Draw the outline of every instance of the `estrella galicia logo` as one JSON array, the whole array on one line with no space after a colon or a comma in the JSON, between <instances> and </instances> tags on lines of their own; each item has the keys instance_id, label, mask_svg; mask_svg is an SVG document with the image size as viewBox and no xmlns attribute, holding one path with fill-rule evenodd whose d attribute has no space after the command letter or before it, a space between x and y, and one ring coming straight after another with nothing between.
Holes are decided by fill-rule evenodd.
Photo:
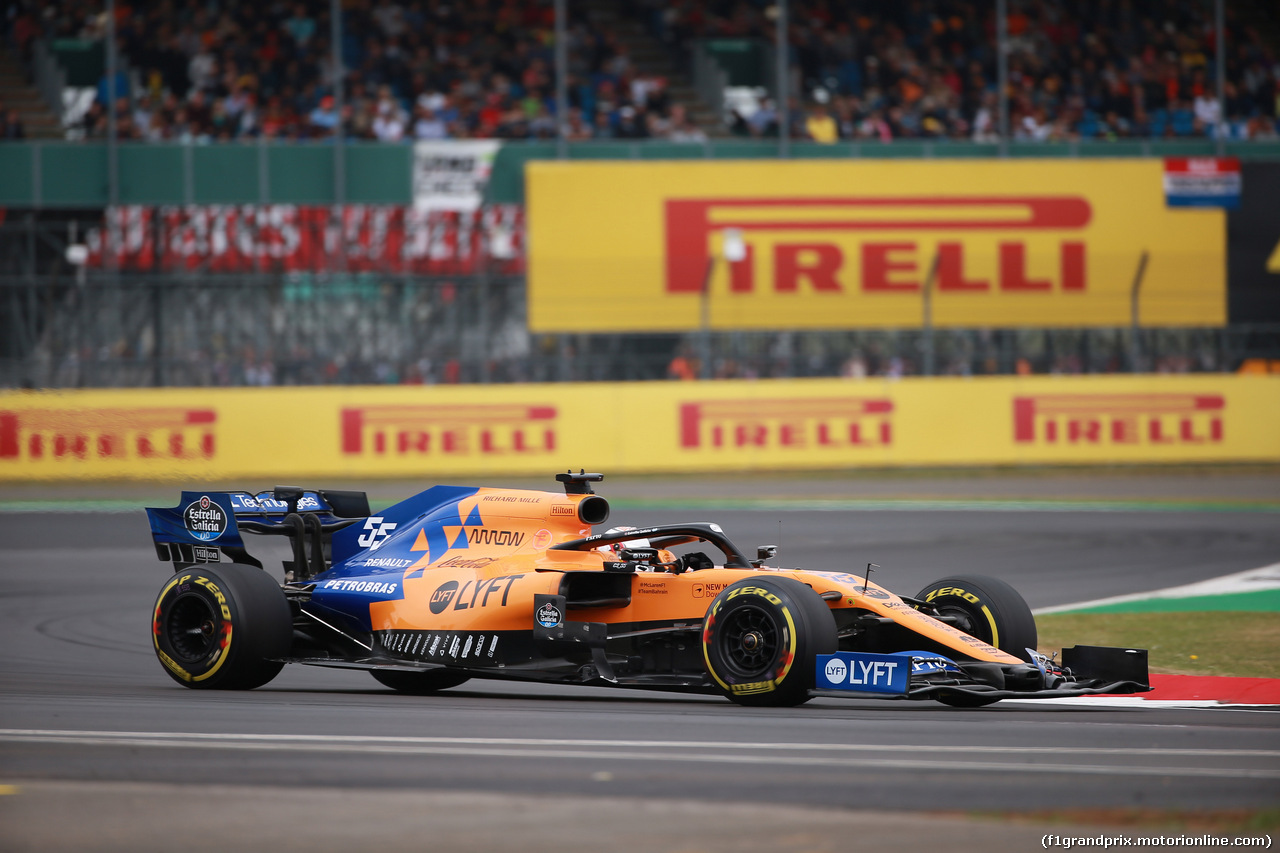
<instances>
[{"instance_id":1,"label":"estrella galicia logo","mask_svg":"<svg viewBox=\"0 0 1280 853\"><path fill-rule=\"evenodd\" d=\"M429 609L434 614L440 614L446 609L452 601L458 590L459 585L456 580L452 580L446 582L437 588L433 593L429 601Z\"/></svg>"},{"instance_id":2,"label":"estrella galicia logo","mask_svg":"<svg viewBox=\"0 0 1280 853\"><path fill-rule=\"evenodd\" d=\"M183 514L184 526L196 538L202 541L212 541L218 539L226 530L228 525L226 512L206 495L185 507Z\"/></svg>"},{"instance_id":3,"label":"estrella galicia logo","mask_svg":"<svg viewBox=\"0 0 1280 853\"><path fill-rule=\"evenodd\" d=\"M826 664L825 671L825 675L830 682L836 684L842 684L845 680L847 673L847 666L843 661L837 658L834 658Z\"/></svg>"},{"instance_id":4,"label":"estrella galicia logo","mask_svg":"<svg viewBox=\"0 0 1280 853\"><path fill-rule=\"evenodd\" d=\"M559 609L555 606L551 604L544 604L536 612L536 621L541 627L548 628L553 628L559 626L562 622L563 617Z\"/></svg>"}]
</instances>

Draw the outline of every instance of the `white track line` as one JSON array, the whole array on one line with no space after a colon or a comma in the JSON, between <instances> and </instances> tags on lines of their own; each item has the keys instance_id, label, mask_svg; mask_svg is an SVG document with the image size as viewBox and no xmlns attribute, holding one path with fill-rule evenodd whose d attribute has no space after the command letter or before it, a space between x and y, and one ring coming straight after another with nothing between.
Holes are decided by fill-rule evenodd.
<instances>
[{"instance_id":1,"label":"white track line","mask_svg":"<svg viewBox=\"0 0 1280 853\"><path fill-rule=\"evenodd\" d=\"M519 738L280 734L141 732L86 730L0 729L0 741L48 736L103 739L142 739L171 741L191 745L190 741L225 742L275 742L283 744L315 744L330 745L339 738L343 743L421 746L454 745L521 747L600 747L658 749L708 749L847 752L928 752L1035 754L1062 754L1063 747L1046 746L881 744L693 741ZM1073 754L1189 756L1245 756L1280 757L1280 750L1182 749L1154 749L1134 747L1072 747Z\"/></svg>"},{"instance_id":2,"label":"white track line","mask_svg":"<svg viewBox=\"0 0 1280 853\"><path fill-rule=\"evenodd\" d=\"M866 758L847 756L786 755L786 751L954 753L962 752L980 755L1124 755L1166 759L1191 756L1243 759L1274 758L1277 751L1231 750L1188 750L972 746L933 747L916 744L874 745L834 744L741 744L717 742L560 740L471 738L364 737L297 735L246 735L195 733L140 733L39 730L0 730L0 742L181 749L203 749L429 756L495 757L503 759L665 761L728 764L761 764L818 767L969 771L1122 776L1166 776L1271 780L1280 778L1280 769L1267 768L1109 765L975 760ZM716 750L709 752L689 752L690 748ZM742 754L746 750L760 751L759 755Z\"/></svg>"},{"instance_id":3,"label":"white track line","mask_svg":"<svg viewBox=\"0 0 1280 853\"><path fill-rule=\"evenodd\" d=\"M1009 699L1001 700L1001 705L1012 703L1029 706L1038 705L1051 705L1108 708L1166 709L1189 710L1216 710L1249 711L1267 713L1280 713L1280 708L1273 704L1263 703L1233 703L1217 700L1156 700L1146 699L1143 695L1133 696L1096 695L1033 700L1029 699Z\"/></svg>"},{"instance_id":4,"label":"white track line","mask_svg":"<svg viewBox=\"0 0 1280 853\"><path fill-rule=\"evenodd\" d=\"M1153 599L1169 599L1248 592L1257 592L1280 588L1280 562L1266 566L1186 585L1147 592L1124 595L1064 605L1040 608L1033 612L1038 615L1061 612L1114 604Z\"/></svg>"}]
</instances>

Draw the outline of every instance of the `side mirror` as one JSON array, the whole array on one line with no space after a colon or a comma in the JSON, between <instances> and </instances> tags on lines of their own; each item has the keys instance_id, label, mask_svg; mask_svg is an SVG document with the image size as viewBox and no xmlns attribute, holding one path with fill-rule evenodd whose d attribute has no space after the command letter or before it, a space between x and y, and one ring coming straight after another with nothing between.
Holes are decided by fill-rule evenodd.
<instances>
[{"instance_id":1,"label":"side mirror","mask_svg":"<svg viewBox=\"0 0 1280 853\"><path fill-rule=\"evenodd\" d=\"M757 558L751 561L752 566L759 569L765 562L773 559L776 555L778 550L778 546L770 544L757 547Z\"/></svg>"}]
</instances>

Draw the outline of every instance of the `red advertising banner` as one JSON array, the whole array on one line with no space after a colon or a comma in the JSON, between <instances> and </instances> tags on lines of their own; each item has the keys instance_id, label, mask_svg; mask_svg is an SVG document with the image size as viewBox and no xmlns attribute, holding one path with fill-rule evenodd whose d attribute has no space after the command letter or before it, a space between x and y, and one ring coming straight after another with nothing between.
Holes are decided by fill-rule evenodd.
<instances>
[{"instance_id":1,"label":"red advertising banner","mask_svg":"<svg viewBox=\"0 0 1280 853\"><path fill-rule=\"evenodd\" d=\"M345 205L339 222L330 207L293 205L153 207L125 206L107 209L102 228L91 230L86 239L91 267L103 267L113 251L118 269L145 271L270 272L370 271L432 275L471 274L483 271L504 275L524 273L525 260L524 210L520 205L498 204L471 211L419 210L408 206Z\"/></svg>"}]
</instances>

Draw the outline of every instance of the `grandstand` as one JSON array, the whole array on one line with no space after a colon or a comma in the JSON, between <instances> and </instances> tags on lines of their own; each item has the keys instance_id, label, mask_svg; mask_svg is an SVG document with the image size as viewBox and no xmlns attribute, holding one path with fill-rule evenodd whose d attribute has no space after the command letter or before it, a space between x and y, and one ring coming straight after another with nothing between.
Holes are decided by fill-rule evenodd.
<instances>
[{"instance_id":1,"label":"grandstand","mask_svg":"<svg viewBox=\"0 0 1280 853\"><path fill-rule=\"evenodd\" d=\"M494 0L455 4L390 0L115 4L72 0L9 4L0 62L0 338L0 386L81 386L448 383L639 379L1235 371L1246 359L1280 357L1280 313L1268 253L1280 236L1255 223L1276 166L1280 65L1275 13L1261 4L1226 2L1220 34L1212 2L1007 1L943 0L788 1L785 72L775 75L778 8L760 1L566 0L564 76L557 75L555 2ZM795 328L531 329L525 166L545 159L662 161L895 158L1177 157L1229 155L1245 162L1245 212L1231 213L1221 320L1147 324L1137 310L1141 277L1125 272L1135 308L1094 324L972 322ZM457 196L445 207L426 198L446 185ZM1000 88L1000 39L1004 38L1007 87ZM118 51L106 50L110 22Z\"/></svg>"},{"instance_id":2,"label":"grandstand","mask_svg":"<svg viewBox=\"0 0 1280 853\"><path fill-rule=\"evenodd\" d=\"M297 3L115 4L122 64L116 132L124 140L325 139L341 125L345 137L395 143L414 138L551 138L555 136L554 14L551 2L414 3L383 0L343 3L341 38L346 90L341 116L335 115L329 3L306 0ZM1010 132L1017 138L1040 140L1227 136L1240 139L1275 139L1277 134L1277 20L1262 4L1226 3L1226 88L1221 101L1215 87L1216 33L1210 2L1147 0L1125 3L1093 2L1011 2L1008 20ZM789 128L795 137L819 140L912 138L993 139L997 132L996 3L973 0L830 2L792 2L788 32L791 83ZM695 94L695 56L711 48L763 59L776 38L771 6L758 2L589 1L569 3L568 104L571 139L662 138L696 141L706 134L767 135L777 127L776 91L748 99L743 109L717 115ZM28 3L10 4L6 47L27 61L40 40L71 54L74 42L98 42L106 36L102 2ZM102 138L107 132L105 85L96 99L66 130L74 138ZM749 88L769 79L746 68L731 68L731 82ZM0 100L16 102L11 81Z\"/></svg>"}]
</instances>

